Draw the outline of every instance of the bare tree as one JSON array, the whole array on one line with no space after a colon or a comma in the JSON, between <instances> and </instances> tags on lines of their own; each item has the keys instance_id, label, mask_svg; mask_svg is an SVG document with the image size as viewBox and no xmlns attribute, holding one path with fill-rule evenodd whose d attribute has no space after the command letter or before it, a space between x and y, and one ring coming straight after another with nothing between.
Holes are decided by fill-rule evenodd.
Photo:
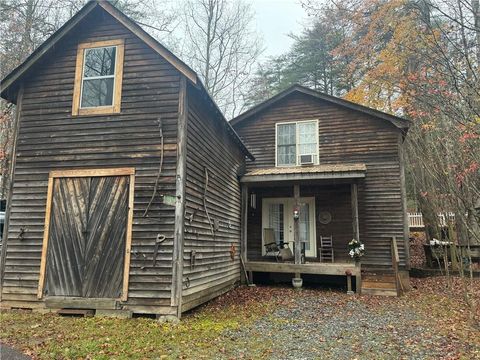
<instances>
[{"instance_id":1,"label":"bare tree","mask_svg":"<svg viewBox=\"0 0 480 360\"><path fill-rule=\"evenodd\" d=\"M201 77L204 82L206 88L227 116L233 116L242 110L243 96L255 63L262 50L260 40L256 33L252 22L253 12L250 6L241 0L236 1L218 0L185 0L185 26L186 30L185 47L185 55L191 65Z\"/></svg>"},{"instance_id":2,"label":"bare tree","mask_svg":"<svg viewBox=\"0 0 480 360\"><path fill-rule=\"evenodd\" d=\"M79 10L89 0L0 0L0 78L4 78L7 74L17 66L49 36L53 33ZM178 24L178 19L173 4L173 0L162 1L161 8L157 0L112 0L112 4L119 8L155 37L164 42L174 44L172 32ZM0 99L0 199L5 198L8 189L12 141L13 137L13 106Z\"/></svg>"}]
</instances>

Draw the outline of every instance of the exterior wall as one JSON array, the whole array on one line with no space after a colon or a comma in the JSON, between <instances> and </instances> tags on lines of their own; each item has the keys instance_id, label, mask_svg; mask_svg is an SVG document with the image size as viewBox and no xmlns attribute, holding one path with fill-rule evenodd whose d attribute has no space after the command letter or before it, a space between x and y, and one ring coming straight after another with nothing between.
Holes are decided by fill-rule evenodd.
<instances>
[{"instance_id":1,"label":"exterior wall","mask_svg":"<svg viewBox=\"0 0 480 360\"><path fill-rule=\"evenodd\" d=\"M160 144L158 118L162 118L165 155L158 193L175 195L176 154L179 80L180 74L168 63L104 11L97 9L89 15L69 37L56 47L55 53L37 65L24 85L24 95L21 109L10 221L3 282L2 306L43 307L43 303L37 300L37 293L46 202L48 174L51 170L132 167L136 169L132 250L128 301L125 305L135 311L169 312L171 303L172 259L174 224L174 207L162 204L158 195L145 219L143 214L152 194L160 160ZM121 114L71 117L77 43L110 39L125 38L125 55ZM160 233L168 239L160 246L156 264L153 268L153 253L156 236ZM18 236L21 228L27 229L21 241Z\"/></svg>"},{"instance_id":2,"label":"exterior wall","mask_svg":"<svg viewBox=\"0 0 480 360\"><path fill-rule=\"evenodd\" d=\"M255 162L247 161L247 170L275 166L275 123L280 122L319 119L319 152L320 164L355 163L365 163L367 167L366 177L359 185L359 207L360 239L365 243L366 253L362 263L368 266L391 265L390 241L392 236L402 239L406 238L402 197L401 171L399 153L399 142L400 130L389 122L313 98L302 93L295 93L249 119L244 120L236 125L235 129L255 157ZM401 263L405 266L408 257L404 242L398 241Z\"/></svg>"},{"instance_id":3,"label":"exterior wall","mask_svg":"<svg viewBox=\"0 0 480 360\"><path fill-rule=\"evenodd\" d=\"M333 235L333 244L335 261L344 262L351 261L347 253L347 244L353 237L350 184L323 184L321 185L300 185L300 192L302 197L315 197L315 210L316 218L315 222L316 230L316 246L320 248L320 236L328 236ZM289 197L293 197L293 186L283 187L254 187L249 190L257 195L257 200L256 209L249 208L248 214L247 241L247 260L262 260L262 198ZM332 215L332 221L328 224L321 224L318 217L319 211L328 210ZM318 261L318 254L316 259L310 259L313 261ZM289 245L293 251L292 244Z\"/></svg>"},{"instance_id":4,"label":"exterior wall","mask_svg":"<svg viewBox=\"0 0 480 360\"><path fill-rule=\"evenodd\" d=\"M183 312L225 291L240 280L240 231L241 197L238 177L239 171L244 165L244 156L225 129L226 124L222 124L214 118L219 116L212 107L207 107L197 91L190 86L188 93L189 108L187 126L187 146L186 197L183 272ZM206 193L206 205L211 221L218 223L218 229L213 236L204 207L203 200L205 185L205 168L208 168L208 185ZM231 258L232 244L235 248L234 259ZM195 254L193 261L192 257L193 250Z\"/></svg>"}]
</instances>

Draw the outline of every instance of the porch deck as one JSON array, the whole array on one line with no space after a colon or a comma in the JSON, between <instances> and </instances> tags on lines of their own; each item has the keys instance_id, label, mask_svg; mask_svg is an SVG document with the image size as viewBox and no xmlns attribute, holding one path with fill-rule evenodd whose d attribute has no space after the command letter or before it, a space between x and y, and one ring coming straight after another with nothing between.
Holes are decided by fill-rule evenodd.
<instances>
[{"instance_id":1,"label":"porch deck","mask_svg":"<svg viewBox=\"0 0 480 360\"><path fill-rule=\"evenodd\" d=\"M294 273L306 274L329 275L335 275L346 276L346 271L350 271L352 276L360 276L361 272L361 267L353 263L336 263L338 262L330 263L318 263L310 262L312 263L299 264L284 262L249 261L248 261L244 264L247 271L258 272L289 273L296 274Z\"/></svg>"}]
</instances>

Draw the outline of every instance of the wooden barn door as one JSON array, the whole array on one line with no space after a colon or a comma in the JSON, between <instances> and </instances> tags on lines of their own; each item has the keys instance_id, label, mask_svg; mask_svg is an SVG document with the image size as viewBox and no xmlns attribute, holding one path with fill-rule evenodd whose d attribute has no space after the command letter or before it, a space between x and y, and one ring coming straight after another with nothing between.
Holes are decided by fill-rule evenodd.
<instances>
[{"instance_id":1,"label":"wooden barn door","mask_svg":"<svg viewBox=\"0 0 480 360\"><path fill-rule=\"evenodd\" d=\"M45 295L52 296L99 298L117 298L121 296L122 290L129 198L129 176L108 176L106 177L87 177L57 178L53 180L53 186L46 266L46 282Z\"/></svg>"}]
</instances>

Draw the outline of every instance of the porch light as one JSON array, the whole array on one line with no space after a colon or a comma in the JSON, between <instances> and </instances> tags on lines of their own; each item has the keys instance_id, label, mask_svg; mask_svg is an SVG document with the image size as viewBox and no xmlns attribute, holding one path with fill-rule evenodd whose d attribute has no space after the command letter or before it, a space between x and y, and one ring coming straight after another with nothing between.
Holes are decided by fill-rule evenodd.
<instances>
[{"instance_id":1,"label":"porch light","mask_svg":"<svg viewBox=\"0 0 480 360\"><path fill-rule=\"evenodd\" d=\"M250 195L250 206L252 209L256 209L256 204L257 200L256 198L256 194L252 192Z\"/></svg>"}]
</instances>

